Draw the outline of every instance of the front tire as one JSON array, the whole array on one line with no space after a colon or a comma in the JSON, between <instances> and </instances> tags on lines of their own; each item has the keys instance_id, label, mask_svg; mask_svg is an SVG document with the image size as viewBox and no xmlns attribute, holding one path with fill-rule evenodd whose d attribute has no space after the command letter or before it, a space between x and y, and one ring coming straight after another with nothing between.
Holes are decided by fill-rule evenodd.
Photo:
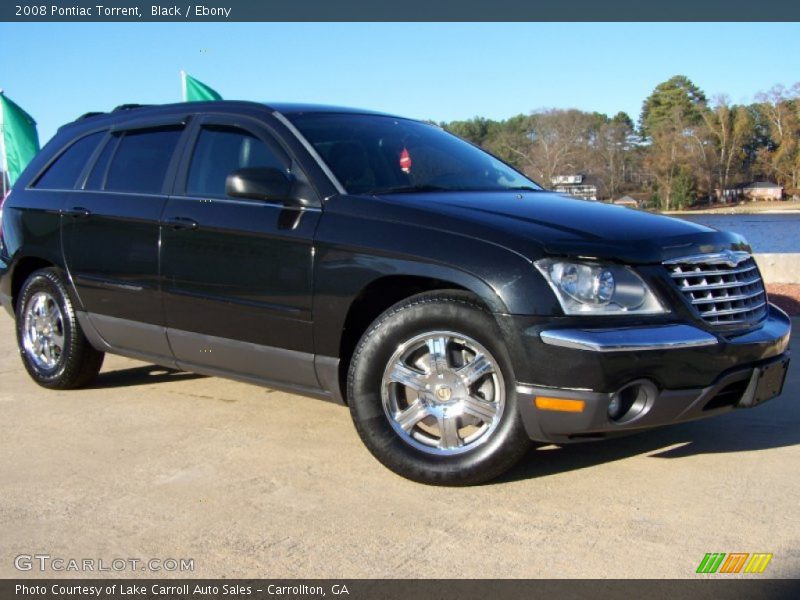
<instances>
[{"instance_id":1,"label":"front tire","mask_svg":"<svg viewBox=\"0 0 800 600\"><path fill-rule=\"evenodd\" d=\"M355 426L368 449L384 465L400 475L422 483L445 485L472 485L493 479L514 465L531 446L517 409L514 377L509 357L495 320L470 294L453 291L422 294L403 301L383 313L370 327L357 346L348 375L348 400Z\"/></svg>"},{"instance_id":2,"label":"front tire","mask_svg":"<svg viewBox=\"0 0 800 600\"><path fill-rule=\"evenodd\" d=\"M85 337L78 322L61 273L53 267L34 272L24 283L16 306L16 324L18 345L24 366L34 381L44 387L52 389L71 389L85 386L96 377L103 363L104 354L93 348Z\"/></svg>"}]
</instances>

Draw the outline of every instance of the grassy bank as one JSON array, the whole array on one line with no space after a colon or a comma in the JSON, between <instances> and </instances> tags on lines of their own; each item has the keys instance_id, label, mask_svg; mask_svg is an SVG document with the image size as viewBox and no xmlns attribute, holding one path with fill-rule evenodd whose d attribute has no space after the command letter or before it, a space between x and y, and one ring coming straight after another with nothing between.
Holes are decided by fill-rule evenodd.
<instances>
[{"instance_id":1,"label":"grassy bank","mask_svg":"<svg viewBox=\"0 0 800 600\"><path fill-rule=\"evenodd\" d=\"M794 200L786 201L769 201L745 202L740 204L702 206L673 211L663 211L663 214L676 215L715 214L747 214L770 213L793 212L800 212L800 201Z\"/></svg>"}]
</instances>

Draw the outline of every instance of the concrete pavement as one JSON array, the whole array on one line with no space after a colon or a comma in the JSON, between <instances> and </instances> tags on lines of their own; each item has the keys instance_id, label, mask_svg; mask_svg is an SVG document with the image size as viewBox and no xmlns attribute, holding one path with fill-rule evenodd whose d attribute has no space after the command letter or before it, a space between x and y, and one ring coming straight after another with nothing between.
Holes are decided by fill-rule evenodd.
<instances>
[{"instance_id":1,"label":"concrete pavement","mask_svg":"<svg viewBox=\"0 0 800 600\"><path fill-rule=\"evenodd\" d=\"M782 397L752 411L738 411L715 419L674 426L628 438L568 447L536 449L506 478L477 488L453 489L422 486L397 477L376 462L357 439L347 408L227 380L174 372L110 355L94 387L76 392L53 392L37 387L26 375L15 348L12 321L2 314L0 330L0 577L73 577L81 573L14 569L15 556L39 554L68 559L194 559L194 573L120 571L118 576L267 577L506 577L691 577L706 552L773 552L765 577L798 577L800 566L800 360L794 359Z\"/></svg>"}]
</instances>

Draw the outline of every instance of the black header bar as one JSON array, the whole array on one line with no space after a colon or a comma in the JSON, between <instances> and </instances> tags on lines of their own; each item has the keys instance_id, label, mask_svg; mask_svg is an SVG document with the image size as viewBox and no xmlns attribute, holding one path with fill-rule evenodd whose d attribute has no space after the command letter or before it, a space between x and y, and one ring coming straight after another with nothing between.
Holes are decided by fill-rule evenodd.
<instances>
[{"instance_id":1,"label":"black header bar","mask_svg":"<svg viewBox=\"0 0 800 600\"><path fill-rule=\"evenodd\" d=\"M671 22L679 21L736 22L783 22L800 21L800 3L788 0L483 0L211 0L199 3L188 0L161 2L157 0L44 0L40 2L23 0L0 3L0 21L11 22L182 22L310 22L428 21L437 22Z\"/></svg>"}]
</instances>

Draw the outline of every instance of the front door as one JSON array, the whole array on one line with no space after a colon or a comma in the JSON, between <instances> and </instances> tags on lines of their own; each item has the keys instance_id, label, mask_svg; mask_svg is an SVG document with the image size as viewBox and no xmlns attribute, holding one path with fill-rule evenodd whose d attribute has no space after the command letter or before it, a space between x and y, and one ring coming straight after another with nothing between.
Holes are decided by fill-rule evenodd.
<instances>
[{"instance_id":1,"label":"front door","mask_svg":"<svg viewBox=\"0 0 800 600\"><path fill-rule=\"evenodd\" d=\"M162 224L162 252L163 298L170 345L178 362L191 367L314 389L319 388L314 370L311 310L313 247L313 236L320 214L319 208L300 208L259 200L234 199L225 194L225 178L236 169L254 167L277 167L302 177L298 166L262 123L243 117L210 115L193 124L191 148L178 171L174 194L168 200Z\"/></svg>"}]
</instances>

